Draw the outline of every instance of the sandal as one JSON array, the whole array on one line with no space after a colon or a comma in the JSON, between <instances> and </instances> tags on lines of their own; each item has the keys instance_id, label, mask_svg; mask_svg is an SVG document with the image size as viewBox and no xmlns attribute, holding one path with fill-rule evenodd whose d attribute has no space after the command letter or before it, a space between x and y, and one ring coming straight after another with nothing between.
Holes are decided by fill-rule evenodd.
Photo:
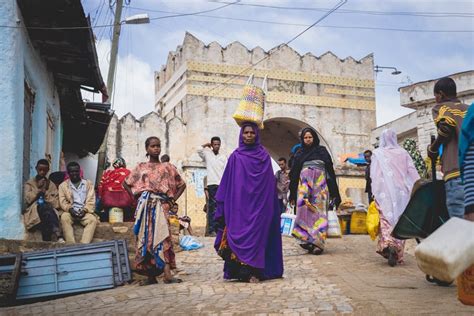
<instances>
[{"instance_id":1,"label":"sandal","mask_svg":"<svg viewBox=\"0 0 474 316\"><path fill-rule=\"evenodd\" d=\"M436 278L432 276L428 275L425 276L427 277L425 277L428 282L437 284L439 286L445 287L449 287L453 282L454 281L449 282L443 281Z\"/></svg>"},{"instance_id":2,"label":"sandal","mask_svg":"<svg viewBox=\"0 0 474 316\"><path fill-rule=\"evenodd\" d=\"M389 247L388 250L388 262L389 266L393 267L396 266L398 259L397 253L395 249L393 247Z\"/></svg>"},{"instance_id":3,"label":"sandal","mask_svg":"<svg viewBox=\"0 0 474 316\"><path fill-rule=\"evenodd\" d=\"M251 276L249 280L248 279L248 283L252 283L255 284L260 282L260 280L255 276Z\"/></svg>"},{"instance_id":4,"label":"sandal","mask_svg":"<svg viewBox=\"0 0 474 316\"><path fill-rule=\"evenodd\" d=\"M144 279L146 280L142 280L139 282L139 286L144 286L149 285L156 284L158 283L155 278L154 280L148 279Z\"/></svg>"},{"instance_id":5,"label":"sandal","mask_svg":"<svg viewBox=\"0 0 474 316\"><path fill-rule=\"evenodd\" d=\"M167 284L182 283L183 281L182 279L176 278L173 278L169 279L164 279L164 283Z\"/></svg>"},{"instance_id":6,"label":"sandal","mask_svg":"<svg viewBox=\"0 0 474 316\"><path fill-rule=\"evenodd\" d=\"M323 249L316 247L312 250L312 252L311 253L315 255L321 255L323 253Z\"/></svg>"}]
</instances>

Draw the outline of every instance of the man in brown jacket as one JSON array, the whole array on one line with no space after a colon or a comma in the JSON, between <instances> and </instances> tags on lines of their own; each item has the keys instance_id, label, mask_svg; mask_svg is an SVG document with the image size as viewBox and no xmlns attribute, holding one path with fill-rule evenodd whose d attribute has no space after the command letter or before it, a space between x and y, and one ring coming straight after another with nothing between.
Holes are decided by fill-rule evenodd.
<instances>
[{"instance_id":1,"label":"man in brown jacket","mask_svg":"<svg viewBox=\"0 0 474 316\"><path fill-rule=\"evenodd\" d=\"M434 107L432 111L433 118L437 128L437 137L433 144L428 146L428 155L432 158L436 159L441 146L443 147L441 159L446 191L446 203L450 217L458 217L463 218L464 212L464 194L462 181L460 177L460 172L458 158L458 142L462 123L467 111L468 106L460 102L457 98L457 90L456 85L453 79L446 77L437 81L434 87L434 95L437 103Z\"/></svg>"},{"instance_id":2,"label":"man in brown jacket","mask_svg":"<svg viewBox=\"0 0 474 316\"><path fill-rule=\"evenodd\" d=\"M98 220L94 213L95 207L95 194L94 187L91 181L82 179L80 175L80 165L76 162L70 162L67 166L67 171L70 178L59 185L60 218L64 236L67 243L75 243L73 223L77 222L84 226L84 230L81 243L91 243Z\"/></svg>"},{"instance_id":3,"label":"man in brown jacket","mask_svg":"<svg viewBox=\"0 0 474 316\"><path fill-rule=\"evenodd\" d=\"M25 208L23 212L23 217L25 228L29 231L37 229L41 231L43 241L57 241L60 233L58 216L57 211L59 207L58 192L54 183L46 178L50 168L48 160L42 159L37 162L36 167L37 175L26 182L24 186L24 198Z\"/></svg>"}]
</instances>

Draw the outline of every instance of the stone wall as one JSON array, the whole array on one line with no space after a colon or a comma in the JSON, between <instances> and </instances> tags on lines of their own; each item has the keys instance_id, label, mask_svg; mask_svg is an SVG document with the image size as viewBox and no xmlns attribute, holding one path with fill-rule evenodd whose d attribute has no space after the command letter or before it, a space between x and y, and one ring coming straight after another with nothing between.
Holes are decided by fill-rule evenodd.
<instances>
[{"instance_id":1,"label":"stone wall","mask_svg":"<svg viewBox=\"0 0 474 316\"><path fill-rule=\"evenodd\" d=\"M222 151L228 155L237 147L239 129L232 117L249 74L253 73L255 85L261 85L264 76L268 75L265 120L269 128L262 131L262 141L273 157L287 156L292 145L298 141L297 132L302 127L311 126L317 130L323 144L327 146L337 166L340 155L350 152L360 152L370 144L370 132L375 126L375 97L373 71L373 56L369 55L360 60L349 57L341 59L329 52L317 57L309 53L301 55L288 46L282 45L267 52L259 47L250 50L237 41L225 47L215 42L206 45L188 32L181 46L169 54L165 65L155 75L155 114L151 113L137 120L130 113L120 119L114 118L112 124L116 131L109 133L109 158L123 156L130 167L144 159L143 143L145 135L158 135L165 144L162 151L171 155L171 162L176 165L187 181L188 188L183 198L178 201L182 210L192 217L195 224L199 226L206 224L202 208L205 202L201 182L205 174L204 164L196 152L200 145L209 141L212 136L220 136L222 140ZM348 175L344 181L345 193L354 185L359 191L362 185L357 179L363 175L357 171L355 175ZM274 132L276 128L286 133L287 139L282 140L283 134ZM249 66L268 56L253 69ZM339 174L345 177L345 171L339 167Z\"/></svg>"},{"instance_id":2,"label":"stone wall","mask_svg":"<svg viewBox=\"0 0 474 316\"><path fill-rule=\"evenodd\" d=\"M432 109L436 103L434 97L433 92L434 86L438 79L431 80L420 82L404 87L400 88L400 101L402 106L416 110L416 120L418 139L418 145L423 156L427 155L426 149L430 142L430 135L437 135L432 116ZM458 98L462 102L469 105L474 101L474 70L463 72L447 76L456 81Z\"/></svg>"}]
</instances>

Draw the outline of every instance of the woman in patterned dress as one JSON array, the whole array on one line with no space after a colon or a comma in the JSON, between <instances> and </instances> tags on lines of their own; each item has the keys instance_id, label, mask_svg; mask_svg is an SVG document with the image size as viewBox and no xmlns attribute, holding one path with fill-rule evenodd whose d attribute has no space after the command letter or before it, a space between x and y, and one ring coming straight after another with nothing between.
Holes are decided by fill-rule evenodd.
<instances>
[{"instance_id":1,"label":"woman in patterned dress","mask_svg":"<svg viewBox=\"0 0 474 316\"><path fill-rule=\"evenodd\" d=\"M328 226L327 213L330 201L333 200L337 208L341 202L331 156L325 147L320 145L320 141L316 132L311 128L304 128L301 133L301 139L302 149L295 154L294 164L290 172L290 203L297 206L297 216L295 221L295 225L292 235L301 241L300 246L309 252L315 254L320 254L324 251L327 230Z\"/></svg>"},{"instance_id":2,"label":"woman in patterned dress","mask_svg":"<svg viewBox=\"0 0 474 316\"><path fill-rule=\"evenodd\" d=\"M403 148L408 152L414 163L415 167L417 170L421 178L427 178L427 168L426 164L421 155L421 154L417 148L417 145L415 140L411 138L407 138L403 143Z\"/></svg>"},{"instance_id":3,"label":"woman in patterned dress","mask_svg":"<svg viewBox=\"0 0 474 316\"><path fill-rule=\"evenodd\" d=\"M148 162L139 163L126 179L123 186L135 196L139 196L135 216L134 232L137 237L136 255L135 260L136 271L147 276L148 280L142 284L156 284L156 276L164 272L164 283L179 283L183 280L172 277L171 270L176 268L175 256L169 228L169 212L177 199L181 196L186 186L184 182L174 166L167 162L161 164L159 157L161 150L161 143L158 137L150 137L145 141L146 155L150 158Z\"/></svg>"},{"instance_id":4,"label":"woman in patterned dress","mask_svg":"<svg viewBox=\"0 0 474 316\"><path fill-rule=\"evenodd\" d=\"M372 182L372 190L380 217L379 239L377 246L377 252L387 259L390 266L394 266L398 263L403 263L404 246L405 242L397 239L391 236L392 231L398 220L408 204L413 186L420 177L411 157L408 152L399 146L397 142L397 136L394 130L387 129L382 132L380 139L380 147L374 150L372 157L371 169L370 171Z\"/></svg>"}]
</instances>

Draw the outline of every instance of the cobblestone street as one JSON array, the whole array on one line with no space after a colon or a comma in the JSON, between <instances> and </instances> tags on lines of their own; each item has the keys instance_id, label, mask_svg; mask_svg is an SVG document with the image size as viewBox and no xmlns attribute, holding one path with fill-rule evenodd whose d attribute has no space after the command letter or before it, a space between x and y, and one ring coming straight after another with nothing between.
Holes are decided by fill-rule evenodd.
<instances>
[{"instance_id":1,"label":"cobblestone street","mask_svg":"<svg viewBox=\"0 0 474 316\"><path fill-rule=\"evenodd\" d=\"M308 255L290 238L284 238L285 275L283 279L254 284L222 281L222 261L214 252L211 239L205 239L205 248L192 252L179 252L177 260L180 270L179 275L185 282L181 284L165 285L160 280L159 284L142 287L137 285L129 285L110 290L66 297L54 300L0 309L1 315L14 315L33 314L37 315L66 314L96 315L111 314L171 314L176 315L207 314L229 315L238 313L247 314L281 314L308 315L317 313L326 314L358 314L362 315L393 314L401 315L412 314L473 314L474 309L457 302L456 287L443 288L426 283L422 272L418 270L413 256L407 255L405 265L391 268L374 251L375 244L366 236L351 235L340 239L329 239L327 251L321 256Z\"/></svg>"}]
</instances>

